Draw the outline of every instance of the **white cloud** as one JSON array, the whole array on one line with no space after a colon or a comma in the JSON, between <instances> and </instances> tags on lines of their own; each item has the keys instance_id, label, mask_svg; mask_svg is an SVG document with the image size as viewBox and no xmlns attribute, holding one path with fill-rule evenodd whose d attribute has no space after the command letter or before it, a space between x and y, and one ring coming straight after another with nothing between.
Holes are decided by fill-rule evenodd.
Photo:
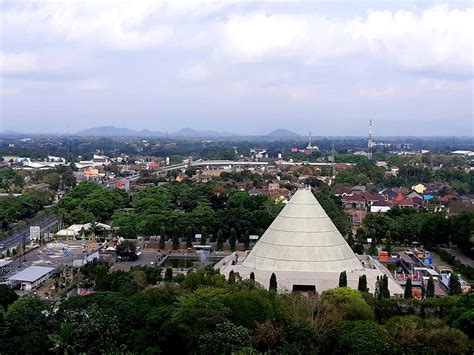
<instances>
[{"instance_id":1,"label":"white cloud","mask_svg":"<svg viewBox=\"0 0 474 355\"><path fill-rule=\"evenodd\" d=\"M16 88L6 87L8 88L0 88L0 96L9 96L18 95L20 92L20 90Z\"/></svg>"},{"instance_id":2,"label":"white cloud","mask_svg":"<svg viewBox=\"0 0 474 355\"><path fill-rule=\"evenodd\" d=\"M196 65L189 68L187 68L183 70L179 73L179 77L184 80L188 81L199 82L205 81L208 79L209 75L209 70L204 66L200 65Z\"/></svg>"},{"instance_id":3,"label":"white cloud","mask_svg":"<svg viewBox=\"0 0 474 355\"><path fill-rule=\"evenodd\" d=\"M474 9L458 10L451 10L446 5L433 7L424 11L419 15L410 11L402 10L394 12L388 11L370 11L366 18L349 18L345 19L327 18L316 14L269 14L261 11L230 16L220 27L220 50L233 61L242 62L255 62L289 58L298 60L306 64L317 64L339 59L350 65L350 60L347 56L355 54L365 55L367 60L380 59L388 64L411 70L430 71L457 74L472 74L473 59Z\"/></svg>"},{"instance_id":4,"label":"white cloud","mask_svg":"<svg viewBox=\"0 0 474 355\"><path fill-rule=\"evenodd\" d=\"M34 54L26 52L16 52L18 53L10 52L0 52L0 74L11 74L26 73L34 71L38 69L38 62L36 57Z\"/></svg>"},{"instance_id":5,"label":"white cloud","mask_svg":"<svg viewBox=\"0 0 474 355\"><path fill-rule=\"evenodd\" d=\"M32 5L22 1L18 8L2 12L3 26L2 36L6 36L16 33L21 37L47 43L52 41L71 42L87 47L98 47L104 49L129 50L139 50L162 44L172 34L172 27L164 25L146 23L152 15L158 13L161 5L153 1L96 1L92 2L76 1L45 1Z\"/></svg>"},{"instance_id":6,"label":"white cloud","mask_svg":"<svg viewBox=\"0 0 474 355\"><path fill-rule=\"evenodd\" d=\"M84 80L72 83L69 87L73 90L82 91L95 91L105 89L108 85L104 82L99 80L91 79L87 79L89 80Z\"/></svg>"},{"instance_id":7,"label":"white cloud","mask_svg":"<svg viewBox=\"0 0 474 355\"><path fill-rule=\"evenodd\" d=\"M375 55L382 55L386 61L394 61L401 67L413 70L423 70L444 71L450 73L472 73L474 63L473 52L474 41L473 37L474 29L474 9L458 10L450 10L447 5L433 7L425 11L419 16L409 11L401 10L393 13L389 11L376 11L370 12L365 20L360 19L349 21L345 29L353 35L354 40L363 42L367 47L368 52Z\"/></svg>"}]
</instances>

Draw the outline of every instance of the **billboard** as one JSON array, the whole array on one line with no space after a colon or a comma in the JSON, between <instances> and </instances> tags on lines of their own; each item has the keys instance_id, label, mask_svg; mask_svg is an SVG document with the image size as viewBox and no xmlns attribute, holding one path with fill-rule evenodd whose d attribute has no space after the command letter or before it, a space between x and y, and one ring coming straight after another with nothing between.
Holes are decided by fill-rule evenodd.
<instances>
[{"instance_id":1,"label":"billboard","mask_svg":"<svg viewBox=\"0 0 474 355\"><path fill-rule=\"evenodd\" d=\"M30 226L30 241L37 240L41 239L40 238L41 229L40 226Z\"/></svg>"}]
</instances>

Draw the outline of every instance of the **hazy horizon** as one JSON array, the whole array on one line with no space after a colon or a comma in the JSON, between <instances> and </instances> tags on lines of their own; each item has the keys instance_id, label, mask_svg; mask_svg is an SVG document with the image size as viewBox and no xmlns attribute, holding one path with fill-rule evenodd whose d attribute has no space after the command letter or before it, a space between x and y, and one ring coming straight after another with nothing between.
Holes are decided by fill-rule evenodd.
<instances>
[{"instance_id":1,"label":"hazy horizon","mask_svg":"<svg viewBox=\"0 0 474 355\"><path fill-rule=\"evenodd\" d=\"M474 9L471 2L383 1L339 2L273 1L255 2L234 0L226 1L45 1L37 2L0 0L0 131L13 131L34 134L74 132L93 127L110 126L140 130L171 132L187 127L200 131L208 130L246 135L263 135L281 127L305 136L310 130L314 136L367 136L369 118L374 119L374 136L474 136L473 67Z\"/></svg>"}]
</instances>

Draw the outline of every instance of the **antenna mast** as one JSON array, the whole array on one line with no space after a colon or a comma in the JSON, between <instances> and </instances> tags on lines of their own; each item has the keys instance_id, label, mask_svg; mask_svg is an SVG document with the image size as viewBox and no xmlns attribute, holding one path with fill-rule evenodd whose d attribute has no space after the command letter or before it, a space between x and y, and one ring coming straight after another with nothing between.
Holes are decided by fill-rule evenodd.
<instances>
[{"instance_id":1,"label":"antenna mast","mask_svg":"<svg viewBox=\"0 0 474 355\"><path fill-rule=\"evenodd\" d=\"M369 122L369 127L368 144L368 154L367 156L370 161L372 158L372 153L373 153L372 149L373 145L372 128L372 119L370 119Z\"/></svg>"}]
</instances>

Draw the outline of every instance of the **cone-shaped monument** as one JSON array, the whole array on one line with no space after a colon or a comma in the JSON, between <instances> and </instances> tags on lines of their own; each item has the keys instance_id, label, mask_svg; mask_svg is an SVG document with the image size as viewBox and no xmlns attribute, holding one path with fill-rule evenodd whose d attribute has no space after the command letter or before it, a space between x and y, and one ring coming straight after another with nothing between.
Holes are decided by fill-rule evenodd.
<instances>
[{"instance_id":1,"label":"cone-shaped monument","mask_svg":"<svg viewBox=\"0 0 474 355\"><path fill-rule=\"evenodd\" d=\"M390 275L390 272L377 261L366 255L357 257L309 189L300 189L294 195L255 245L250 252L235 252L218 262L214 267L227 276L231 271L238 272L242 278L249 278L252 272L256 281L265 287L269 287L269 280L274 272L276 276L279 291L288 291L308 293L320 292L338 286L339 277L341 272L346 271L348 286L357 289L359 276L366 275L369 291L374 292L376 285L377 277L381 277L385 274L389 276L389 286L391 294L402 294L403 290Z\"/></svg>"},{"instance_id":2,"label":"cone-shaped monument","mask_svg":"<svg viewBox=\"0 0 474 355\"><path fill-rule=\"evenodd\" d=\"M363 266L343 237L332 222L311 191L307 189L299 189L266 231L243 262L243 266L260 270L283 271L328 272L337 272L357 270L362 270Z\"/></svg>"}]
</instances>

